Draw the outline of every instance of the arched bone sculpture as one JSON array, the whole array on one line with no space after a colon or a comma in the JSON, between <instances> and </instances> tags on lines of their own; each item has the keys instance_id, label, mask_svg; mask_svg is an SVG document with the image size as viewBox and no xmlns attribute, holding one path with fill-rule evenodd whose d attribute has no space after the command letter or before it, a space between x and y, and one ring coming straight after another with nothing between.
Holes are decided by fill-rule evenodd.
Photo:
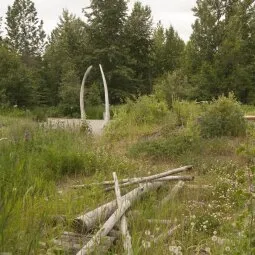
<instances>
[{"instance_id":1,"label":"arched bone sculpture","mask_svg":"<svg viewBox=\"0 0 255 255\"><path fill-rule=\"evenodd\" d=\"M85 83L88 76L93 66L89 66L84 75L82 82L80 93L80 105L81 117L81 121L85 121L86 119L86 115L84 105L84 97Z\"/></svg>"},{"instance_id":2,"label":"arched bone sculpture","mask_svg":"<svg viewBox=\"0 0 255 255\"><path fill-rule=\"evenodd\" d=\"M101 64L99 65L103 81L105 96L105 107L104 122L103 127L110 119L110 109L109 100L108 89L106 79ZM85 84L88 76L92 68L92 66L90 66L86 71L83 78L80 93L80 102L81 120L83 122L85 122L86 118L86 114L84 104L84 96Z\"/></svg>"},{"instance_id":3,"label":"arched bone sculpture","mask_svg":"<svg viewBox=\"0 0 255 255\"><path fill-rule=\"evenodd\" d=\"M110 120L110 112L109 97L107 84L105 76L101 64L99 65L103 81L105 96L105 110L104 119L106 123L105 124Z\"/></svg>"}]
</instances>

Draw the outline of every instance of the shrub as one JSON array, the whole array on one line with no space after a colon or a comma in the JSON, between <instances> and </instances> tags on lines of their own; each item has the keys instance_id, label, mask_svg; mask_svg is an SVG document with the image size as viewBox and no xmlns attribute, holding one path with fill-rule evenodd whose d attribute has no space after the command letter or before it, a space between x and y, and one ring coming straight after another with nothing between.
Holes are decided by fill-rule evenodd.
<instances>
[{"instance_id":1,"label":"shrub","mask_svg":"<svg viewBox=\"0 0 255 255\"><path fill-rule=\"evenodd\" d=\"M170 135L168 138L161 138L156 140L139 142L131 147L130 152L132 156L142 155L143 156L148 156L154 158L160 158L173 159L186 153L199 149L199 138L190 134L184 132L182 132Z\"/></svg>"},{"instance_id":2,"label":"shrub","mask_svg":"<svg viewBox=\"0 0 255 255\"><path fill-rule=\"evenodd\" d=\"M155 94L156 94L158 98L165 100L170 108L171 108L173 103L175 99L179 98L184 99L188 98L191 92L191 88L188 82L187 78L181 70L178 70L171 73L170 72L165 74L160 78L157 81L155 87Z\"/></svg>"},{"instance_id":3,"label":"shrub","mask_svg":"<svg viewBox=\"0 0 255 255\"><path fill-rule=\"evenodd\" d=\"M122 123L128 123L142 125L140 124L152 123L156 123L160 121L164 117L165 117L168 112L166 104L164 102L160 102L156 97L152 95L153 96L144 96L140 97L136 102L130 100L124 105L116 109L115 113L114 114L115 120Z\"/></svg>"},{"instance_id":4,"label":"shrub","mask_svg":"<svg viewBox=\"0 0 255 255\"><path fill-rule=\"evenodd\" d=\"M217 100L216 100L209 106L207 111L201 116L200 121L201 135L206 138L210 137L233 136L241 136L245 134L246 130L246 125L241 107L234 97L232 93L228 97L222 96Z\"/></svg>"}]
</instances>

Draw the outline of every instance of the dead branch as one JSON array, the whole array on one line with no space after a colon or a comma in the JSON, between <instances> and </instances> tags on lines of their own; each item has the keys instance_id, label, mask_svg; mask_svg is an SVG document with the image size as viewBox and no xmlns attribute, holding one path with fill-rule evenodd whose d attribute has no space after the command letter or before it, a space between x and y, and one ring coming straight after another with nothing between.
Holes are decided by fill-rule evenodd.
<instances>
[{"instance_id":1,"label":"dead branch","mask_svg":"<svg viewBox=\"0 0 255 255\"><path fill-rule=\"evenodd\" d=\"M119 184L130 183L134 184L137 183L147 182L156 179L160 179L158 178L164 177L186 171L191 170L192 170L193 166L184 166L184 167L173 169L167 171L162 173L149 176L145 177L134 178L130 178L124 179L119 181ZM114 181L103 181L105 182L97 183L87 184L79 185L75 185L71 187L73 188L84 188L97 185L106 185L106 186L115 184Z\"/></svg>"},{"instance_id":2,"label":"dead branch","mask_svg":"<svg viewBox=\"0 0 255 255\"><path fill-rule=\"evenodd\" d=\"M149 182L159 182L174 181L179 180L186 181L190 181L194 180L194 177L192 176L165 176L167 177L163 177L158 179L153 179ZM125 183L120 185L120 187L124 187L129 186L135 184L139 184L147 181L144 180L143 181L129 182ZM109 187L105 189L105 191L109 191L114 189L113 185L112 187Z\"/></svg>"},{"instance_id":3,"label":"dead branch","mask_svg":"<svg viewBox=\"0 0 255 255\"><path fill-rule=\"evenodd\" d=\"M133 254L131 239L130 232L129 234L127 220L125 213L121 218L120 222L120 226L122 234L124 250L125 250L126 254L131 255ZM114 171L113 176L115 184L115 191L117 202L118 208L121 208L122 206L123 200L122 202L121 192L119 186L118 179L116 174Z\"/></svg>"}]
</instances>

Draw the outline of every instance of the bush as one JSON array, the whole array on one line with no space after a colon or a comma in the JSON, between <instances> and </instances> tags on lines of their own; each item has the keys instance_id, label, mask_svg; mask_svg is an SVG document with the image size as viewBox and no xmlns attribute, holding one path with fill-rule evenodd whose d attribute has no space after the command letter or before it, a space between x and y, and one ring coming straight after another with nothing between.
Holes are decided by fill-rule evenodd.
<instances>
[{"instance_id":1,"label":"bush","mask_svg":"<svg viewBox=\"0 0 255 255\"><path fill-rule=\"evenodd\" d=\"M201 134L202 136L207 138L210 137L233 136L235 137L245 135L246 129L246 125L241 108L240 104L234 98L233 94L229 94L229 97L222 96L217 100L216 100L209 106L207 111L202 115L199 121L200 122Z\"/></svg>"},{"instance_id":2,"label":"bush","mask_svg":"<svg viewBox=\"0 0 255 255\"><path fill-rule=\"evenodd\" d=\"M173 134L167 138L161 138L156 140L139 142L130 148L130 152L131 156L147 156L158 159L160 158L171 159L175 159L175 158L191 151L199 150L199 138L190 134L186 133L186 130L179 133Z\"/></svg>"},{"instance_id":3,"label":"bush","mask_svg":"<svg viewBox=\"0 0 255 255\"><path fill-rule=\"evenodd\" d=\"M137 125L146 124L157 123L163 119L166 115L168 111L166 104L157 100L155 96L151 95L153 96L143 96L138 99L138 100L134 102L130 100L126 104L121 107L117 108L115 113L114 114L115 120L122 123L122 124L127 123L135 124Z\"/></svg>"},{"instance_id":4,"label":"bush","mask_svg":"<svg viewBox=\"0 0 255 255\"><path fill-rule=\"evenodd\" d=\"M171 73L169 72L165 74L160 78L157 81L155 87L155 93L158 98L162 100L162 99L166 101L169 107L170 109L175 99L181 98L179 99L184 99L188 98L191 93L191 88L188 82L187 78L181 70L178 70Z\"/></svg>"}]
</instances>

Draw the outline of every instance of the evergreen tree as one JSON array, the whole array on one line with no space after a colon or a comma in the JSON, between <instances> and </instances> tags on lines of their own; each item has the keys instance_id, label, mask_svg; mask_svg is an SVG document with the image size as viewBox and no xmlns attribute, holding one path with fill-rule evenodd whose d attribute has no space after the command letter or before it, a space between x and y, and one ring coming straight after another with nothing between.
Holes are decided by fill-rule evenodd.
<instances>
[{"instance_id":1,"label":"evergreen tree","mask_svg":"<svg viewBox=\"0 0 255 255\"><path fill-rule=\"evenodd\" d=\"M152 47L152 31L153 33L152 25L152 21L151 10L149 6L143 6L140 2L136 2L130 15L127 20L125 27L125 38L126 36L125 44L129 51L129 55L132 60L130 67L135 71L135 80L138 93L147 93L151 92L151 63L150 59Z\"/></svg>"},{"instance_id":2,"label":"evergreen tree","mask_svg":"<svg viewBox=\"0 0 255 255\"><path fill-rule=\"evenodd\" d=\"M31 77L31 74L26 67L22 62L19 56L14 53L9 51L6 47L0 45L0 106L11 106L15 105L20 106L32 106L35 102L35 98L34 81Z\"/></svg>"},{"instance_id":3,"label":"evergreen tree","mask_svg":"<svg viewBox=\"0 0 255 255\"><path fill-rule=\"evenodd\" d=\"M189 75L189 80L196 88L197 94L196 98L206 100L218 96L223 93L226 94L230 91L233 91L240 101L249 102L254 101L254 47L254 41L253 37L254 29L252 25L254 18L254 4L252 0L197 0L197 6L193 9L197 19L193 27L193 33L186 49L185 62L185 69Z\"/></svg>"},{"instance_id":4,"label":"evergreen tree","mask_svg":"<svg viewBox=\"0 0 255 255\"><path fill-rule=\"evenodd\" d=\"M96 66L101 63L104 69L109 88L109 92L111 103L117 103L125 99L131 93L132 89L134 72L127 64L130 60L125 42L124 31L124 27L127 17L127 1L123 0L107 0L103 1L99 0L91 0L91 5L87 8L84 9L84 13L87 18L88 25L87 26L87 30L89 38L89 44L92 48L91 63ZM96 76L99 77L100 73Z\"/></svg>"},{"instance_id":5,"label":"evergreen tree","mask_svg":"<svg viewBox=\"0 0 255 255\"><path fill-rule=\"evenodd\" d=\"M164 29L160 22L154 32L153 39L153 65L154 77L156 78L168 72L173 72L181 67L181 61L185 45L185 44L171 25L168 29Z\"/></svg>"},{"instance_id":6,"label":"evergreen tree","mask_svg":"<svg viewBox=\"0 0 255 255\"><path fill-rule=\"evenodd\" d=\"M2 40L2 17L0 17L0 43Z\"/></svg>"},{"instance_id":7,"label":"evergreen tree","mask_svg":"<svg viewBox=\"0 0 255 255\"><path fill-rule=\"evenodd\" d=\"M7 42L10 48L20 54L23 58L26 63L29 64L31 60L35 57L41 56L45 45L45 33L43 30L43 21L39 21L36 10L34 4L31 0L15 0L12 6L8 6L8 10L6 15Z\"/></svg>"},{"instance_id":8,"label":"evergreen tree","mask_svg":"<svg viewBox=\"0 0 255 255\"><path fill-rule=\"evenodd\" d=\"M181 60L185 45L184 41L180 38L178 34L174 29L171 25L166 31L165 34L166 39L165 46L165 68L166 70L171 72L181 67Z\"/></svg>"},{"instance_id":9,"label":"evergreen tree","mask_svg":"<svg viewBox=\"0 0 255 255\"><path fill-rule=\"evenodd\" d=\"M85 23L75 16L66 10L64 10L58 25L52 32L44 57L45 74L47 82L48 88L46 91L44 86L40 88L42 96L49 91L53 96L50 97L51 101L50 104L56 105L62 100L66 100L65 103L68 104L69 100L64 91L68 91L71 93L77 93L77 88L79 88L86 66L90 65L88 58L89 47L86 32ZM70 98L70 103L73 104L73 99ZM72 77L74 81L71 81Z\"/></svg>"},{"instance_id":10,"label":"evergreen tree","mask_svg":"<svg viewBox=\"0 0 255 255\"><path fill-rule=\"evenodd\" d=\"M153 69L152 67L154 77L158 77L166 72L165 59L165 43L166 41L165 30L161 22L159 22L153 33L152 55Z\"/></svg>"}]
</instances>

